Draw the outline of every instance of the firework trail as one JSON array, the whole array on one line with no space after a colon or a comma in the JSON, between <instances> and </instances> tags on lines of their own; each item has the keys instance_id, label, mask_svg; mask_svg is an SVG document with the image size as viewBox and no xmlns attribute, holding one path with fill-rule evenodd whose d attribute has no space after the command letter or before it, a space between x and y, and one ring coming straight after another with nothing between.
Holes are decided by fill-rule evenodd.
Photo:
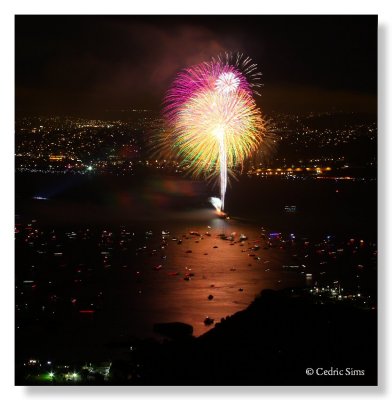
<instances>
[{"instance_id":1,"label":"firework trail","mask_svg":"<svg viewBox=\"0 0 392 400\"><path fill-rule=\"evenodd\" d=\"M240 165L261 146L266 133L265 124L260 111L256 104L253 96L260 84L260 74L256 70L256 65L248 58L243 58L241 54L233 55L226 53L218 58L186 69L180 72L168 91L164 101L164 115L168 128L162 135L161 140L165 147L177 156L182 166L186 166L192 175L210 177L218 176L220 182L221 212L224 208L228 176L236 166Z\"/></svg>"},{"instance_id":2,"label":"firework trail","mask_svg":"<svg viewBox=\"0 0 392 400\"><path fill-rule=\"evenodd\" d=\"M225 133L224 128L221 127L217 129L216 134L218 138L219 144L219 149L220 171L220 182L221 204L222 202L221 208L222 212L224 210L224 206L225 196L227 185L227 159L226 152Z\"/></svg>"}]
</instances>

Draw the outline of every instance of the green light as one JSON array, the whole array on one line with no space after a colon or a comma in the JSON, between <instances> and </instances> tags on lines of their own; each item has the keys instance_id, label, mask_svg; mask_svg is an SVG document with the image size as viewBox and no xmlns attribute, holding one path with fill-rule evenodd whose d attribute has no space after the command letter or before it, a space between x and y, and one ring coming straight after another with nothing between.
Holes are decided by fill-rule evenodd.
<instances>
[{"instance_id":1,"label":"green light","mask_svg":"<svg viewBox=\"0 0 392 400\"><path fill-rule=\"evenodd\" d=\"M92 166L88 166L87 169L88 171L92 171L93 167Z\"/></svg>"}]
</instances>

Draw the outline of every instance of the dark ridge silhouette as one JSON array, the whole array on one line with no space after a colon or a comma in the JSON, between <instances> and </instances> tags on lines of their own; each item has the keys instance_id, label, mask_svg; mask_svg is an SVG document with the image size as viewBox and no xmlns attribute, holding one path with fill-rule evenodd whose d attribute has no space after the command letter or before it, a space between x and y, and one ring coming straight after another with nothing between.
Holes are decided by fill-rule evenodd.
<instances>
[{"instance_id":1,"label":"dark ridge silhouette","mask_svg":"<svg viewBox=\"0 0 392 400\"><path fill-rule=\"evenodd\" d=\"M264 290L247 309L224 319L211 330L198 338L190 338L179 341L166 341L162 344L143 341L136 346L137 350L124 366L124 372L112 374L111 384L166 385L377 385L377 324L375 311L362 309L349 305L334 303L321 304L303 292ZM309 377L306 373L306 368L312 368L315 373ZM126 375L128 379L118 379ZM338 369L342 375L337 375ZM131 369L134 373L128 374Z\"/></svg>"}]
</instances>

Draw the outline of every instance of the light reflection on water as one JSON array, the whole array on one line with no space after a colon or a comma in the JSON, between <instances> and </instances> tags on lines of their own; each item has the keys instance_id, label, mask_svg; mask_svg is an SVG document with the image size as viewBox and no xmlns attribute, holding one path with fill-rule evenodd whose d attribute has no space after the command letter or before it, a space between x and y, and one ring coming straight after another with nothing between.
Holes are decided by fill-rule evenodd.
<instances>
[{"instance_id":1,"label":"light reflection on water","mask_svg":"<svg viewBox=\"0 0 392 400\"><path fill-rule=\"evenodd\" d=\"M47 352L48 356L67 357L69 353L84 356L88 359L110 357L113 353L122 352L121 348L105 346L109 343L125 342L130 338L158 337L153 331L153 323L170 322L184 322L193 326L195 336L199 336L214 326L204 326L204 320L207 316L218 322L223 318L246 308L263 289L275 289L306 284L304 277L294 272L283 271L282 265L286 264L291 255L278 247L267 249L260 235L262 231L260 226L234 219L228 220L218 219L212 209L202 209L194 212L171 214L169 220L148 222L148 228L138 233L148 249L136 256L132 255L104 270L104 278L86 283L81 294L88 297L102 291L102 305L95 315L70 322L63 321L60 329L50 332L49 338L43 326L37 331L23 331L26 341L33 342L36 353ZM62 297L72 298L74 287L62 287ZM220 237L222 233L226 235L234 234L235 241L224 240ZM154 234L145 241L144 232L151 229ZM171 231L163 243L162 230ZM248 250L256 244L261 245L257 251ZM239 241L240 234L247 235L247 240ZM191 231L197 232L201 235L190 235ZM212 300L207 299L209 295L213 296ZM184 279L188 273L189 280Z\"/></svg>"},{"instance_id":2,"label":"light reflection on water","mask_svg":"<svg viewBox=\"0 0 392 400\"><path fill-rule=\"evenodd\" d=\"M305 283L304 279L295 273L282 271L282 266L288 258L288 254L278 248L264 249L264 242L260 240L261 228L233 220L223 220L215 217L211 210L201 210L198 214L203 214L204 224L187 221L174 224L169 222L161 227L170 230L166 249L160 249L159 255L165 255L166 259L147 256L140 260L143 265L142 278L138 281L124 279L124 284L117 288L120 301L126 304L123 311L129 318L119 318L124 331L138 335L151 336L153 323L179 321L191 324L194 328L194 335L198 336L208 330L203 321L208 316L218 322L223 318L245 308L262 289L286 287ZM160 230L156 229L148 247L159 250L161 238ZM222 240L218 235L223 233L228 235L235 232L235 241ZM126 299L131 292L137 293L136 302ZM249 238L240 244L238 238L242 232ZM261 246L258 251L248 251L256 242ZM189 235L189 231L196 231L204 236ZM184 280L185 274L195 274L188 280ZM178 244L173 238L182 239L182 244ZM162 265L162 269L154 270L156 265ZM212 300L208 300L209 295L215 296ZM256 257L248 256L252 252ZM206 236L207 231L212 236Z\"/></svg>"},{"instance_id":3,"label":"light reflection on water","mask_svg":"<svg viewBox=\"0 0 392 400\"><path fill-rule=\"evenodd\" d=\"M246 308L263 289L274 289L305 284L305 278L295 273L282 270L282 265L287 264L290 255L278 247L265 249L261 241L259 250L253 252L260 260L250 257L248 249L253 246L255 240L260 240L261 226L253 222L236 219L224 220L216 217L215 211L211 208L193 207L177 210L173 207L159 208L144 207L143 201L108 204L94 201L95 197L90 193L86 202L69 198L60 198L45 202L29 201L18 203L18 211L24 216L32 216L49 229L73 225L76 230L83 227L101 226L116 231L121 225L133 226L141 232L153 230L153 236L148 242L149 250L157 249L157 256L143 255L127 260L128 268L114 265L105 272L107 279L90 284L85 290L94 293L103 290L103 305L91 321L74 321L47 335L43 326L35 332L25 332L26 340L34 340L34 348L65 356L72 348L74 353L91 357L100 349L100 355L114 351L110 348L101 349L106 343L124 340L130 337L154 337L153 324L159 322L184 322L192 325L197 337L213 327L204 326L204 319L208 316L218 322L223 318ZM170 231L166 248L161 248L162 230ZM229 235L235 231L235 243L220 239L219 234ZM249 238L241 244L237 242L241 232ZM203 234L203 240L200 236L189 235L190 230ZM195 275L184 281L186 273ZM182 244L178 244L173 238L182 239ZM208 200L207 192L200 197ZM161 264L162 268L158 270L153 268ZM208 300L209 294L214 296L212 300ZM181 204L188 204L181 198ZM206 235L207 230L212 236ZM167 195L172 202L171 195Z\"/></svg>"}]
</instances>

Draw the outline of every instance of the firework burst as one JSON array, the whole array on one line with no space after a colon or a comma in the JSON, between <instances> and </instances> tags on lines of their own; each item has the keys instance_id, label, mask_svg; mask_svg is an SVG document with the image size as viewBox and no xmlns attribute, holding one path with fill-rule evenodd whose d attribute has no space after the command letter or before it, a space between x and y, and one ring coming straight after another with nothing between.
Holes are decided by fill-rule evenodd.
<instances>
[{"instance_id":1,"label":"firework burst","mask_svg":"<svg viewBox=\"0 0 392 400\"><path fill-rule=\"evenodd\" d=\"M208 173L216 169L216 165L221 156L219 150L221 138L223 137L225 142L227 165L229 169L241 163L260 145L262 138L258 133L264 128L262 117L253 99L245 91L239 91L234 95L225 95L214 90L202 91L194 96L183 106L178 114L172 131L175 137L174 148L178 153L190 166L193 173L197 175Z\"/></svg>"},{"instance_id":2,"label":"firework burst","mask_svg":"<svg viewBox=\"0 0 392 400\"><path fill-rule=\"evenodd\" d=\"M260 95L260 89L262 85L261 81L262 73L258 71L257 66L250 57L245 56L241 53L225 52L212 59L214 62L218 63L223 66L228 66L233 68L237 70L243 77L247 82L247 83L254 94Z\"/></svg>"},{"instance_id":3,"label":"firework burst","mask_svg":"<svg viewBox=\"0 0 392 400\"><path fill-rule=\"evenodd\" d=\"M260 86L258 81L259 76L249 58L243 59L241 55L233 56L227 54L209 62L205 62L187 69L179 73L172 86L167 93L164 102L164 114L168 128L162 135L161 142L172 152L176 155L182 165L186 165L194 176L218 176L220 180L221 203L223 211L228 173L232 173L233 168L240 165L258 149L262 143L266 132L265 123L253 97L256 87Z\"/></svg>"}]
</instances>

